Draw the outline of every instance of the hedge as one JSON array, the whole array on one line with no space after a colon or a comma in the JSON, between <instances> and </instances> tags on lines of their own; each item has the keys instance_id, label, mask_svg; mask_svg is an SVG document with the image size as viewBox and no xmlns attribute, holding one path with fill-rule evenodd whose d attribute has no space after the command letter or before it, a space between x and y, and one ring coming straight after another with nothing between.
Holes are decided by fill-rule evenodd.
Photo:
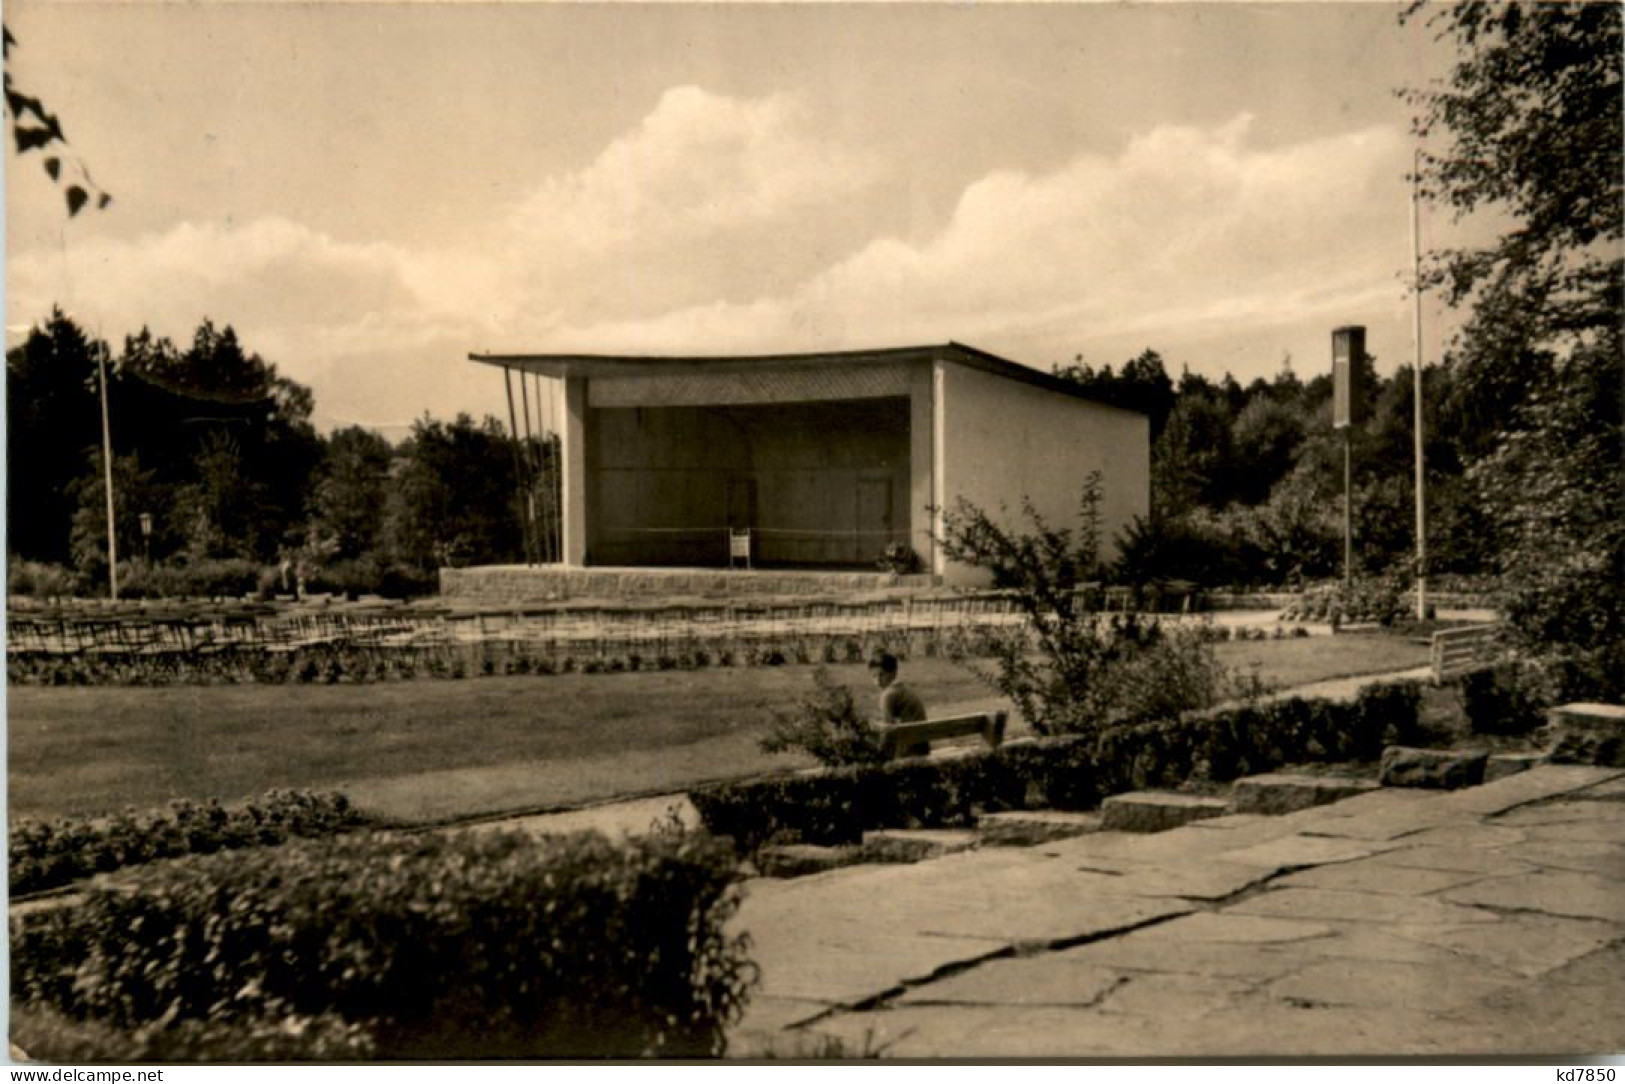
<instances>
[{"instance_id":1,"label":"hedge","mask_svg":"<svg viewBox=\"0 0 1625 1084\"><path fill-rule=\"evenodd\" d=\"M31 1054L42 1057L159 1055L175 1060L242 1059L242 1049L292 1061L327 1058L432 1059L719 1055L755 976L744 938L723 931L737 904L737 864L731 853L700 833L676 829L613 844L595 832L538 839L517 831L399 836L368 833L144 866L113 886L92 889L81 902L12 919L13 1002L33 1032Z\"/></svg>"},{"instance_id":2,"label":"hedge","mask_svg":"<svg viewBox=\"0 0 1625 1084\"><path fill-rule=\"evenodd\" d=\"M159 810L129 810L106 818L71 817L42 820L24 817L12 821L9 831L9 891L15 895L54 888L91 875L160 859L283 842L293 838L317 838L354 830L368 823L342 793L270 790L263 798L228 808L213 799L203 803L180 799Z\"/></svg>"},{"instance_id":3,"label":"hedge","mask_svg":"<svg viewBox=\"0 0 1625 1084\"><path fill-rule=\"evenodd\" d=\"M948 827L974 824L981 813L1024 808L1091 809L1106 795L1144 788L1176 786L1189 779L1227 780L1296 762L1376 760L1386 742L1411 743L1419 733L1421 682L1407 681L1367 685L1352 702L1294 697L1192 713L1178 720L1115 728L1101 735L1034 739L952 758L909 759L878 766L856 766L698 788L688 795L709 829L749 852L774 839L792 837L803 842L830 845L858 842L864 831L894 827Z\"/></svg>"}]
</instances>

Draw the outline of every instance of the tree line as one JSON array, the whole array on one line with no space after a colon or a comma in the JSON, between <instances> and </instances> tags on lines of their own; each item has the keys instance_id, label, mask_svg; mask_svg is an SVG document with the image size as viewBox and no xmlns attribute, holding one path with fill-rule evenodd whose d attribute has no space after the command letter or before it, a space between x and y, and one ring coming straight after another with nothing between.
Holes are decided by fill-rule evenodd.
<instances>
[{"instance_id":1,"label":"tree line","mask_svg":"<svg viewBox=\"0 0 1625 1084\"><path fill-rule=\"evenodd\" d=\"M276 569L280 589L300 577L338 590L432 590L434 569L445 564L518 562L526 558L521 485L537 485L536 472L523 468L500 421L460 414L448 423L425 414L397 445L365 427L349 426L323 436L311 424L314 394L243 345L234 330L205 319L184 348L145 329L126 338L117 356L58 309L7 354L8 434L8 547L13 564L23 561L69 566L84 587L106 583L108 552L98 367L106 366L111 421L114 527L127 583L153 568L194 568L225 563ZM554 447L535 438L531 463L544 462Z\"/></svg>"}]
</instances>

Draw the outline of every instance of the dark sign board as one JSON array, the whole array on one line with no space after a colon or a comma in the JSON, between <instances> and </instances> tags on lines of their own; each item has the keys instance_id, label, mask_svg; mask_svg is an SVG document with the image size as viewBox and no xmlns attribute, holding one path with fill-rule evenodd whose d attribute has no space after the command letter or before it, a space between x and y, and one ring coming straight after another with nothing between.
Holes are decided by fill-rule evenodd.
<instances>
[{"instance_id":1,"label":"dark sign board","mask_svg":"<svg viewBox=\"0 0 1625 1084\"><path fill-rule=\"evenodd\" d=\"M1336 328L1332 331L1333 429L1343 429L1362 421L1365 396L1364 379L1365 368L1360 362L1365 352L1365 329L1362 325Z\"/></svg>"}]
</instances>

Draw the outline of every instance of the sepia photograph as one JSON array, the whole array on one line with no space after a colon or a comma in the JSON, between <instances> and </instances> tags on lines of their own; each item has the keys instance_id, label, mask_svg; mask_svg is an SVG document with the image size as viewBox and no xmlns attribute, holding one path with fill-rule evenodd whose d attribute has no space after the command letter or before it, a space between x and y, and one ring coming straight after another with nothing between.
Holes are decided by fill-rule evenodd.
<instances>
[{"instance_id":1,"label":"sepia photograph","mask_svg":"<svg viewBox=\"0 0 1625 1084\"><path fill-rule=\"evenodd\" d=\"M13 1079L157 1081L198 1066L658 1065L1567 1066L1605 1083L1625 1061L1625 137L1622 12L1615 0L832 2L8 0L4 60L6 1035ZM27 1068L131 1066L125 1077L20 1075Z\"/></svg>"}]
</instances>

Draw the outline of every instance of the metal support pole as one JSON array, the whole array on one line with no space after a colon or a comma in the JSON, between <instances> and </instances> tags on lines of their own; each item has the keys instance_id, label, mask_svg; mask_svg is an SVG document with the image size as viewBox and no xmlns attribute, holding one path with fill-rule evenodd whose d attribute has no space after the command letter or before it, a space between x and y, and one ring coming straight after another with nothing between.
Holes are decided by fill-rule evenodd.
<instances>
[{"instance_id":1,"label":"metal support pole","mask_svg":"<svg viewBox=\"0 0 1625 1084\"><path fill-rule=\"evenodd\" d=\"M98 341L96 345L98 360L105 486L109 565L110 597L115 602L119 599L113 472L108 393L105 352Z\"/></svg>"},{"instance_id":2,"label":"metal support pole","mask_svg":"<svg viewBox=\"0 0 1625 1084\"><path fill-rule=\"evenodd\" d=\"M1344 463L1344 588L1351 589L1353 576L1352 520L1351 425L1343 429Z\"/></svg>"},{"instance_id":3,"label":"metal support pole","mask_svg":"<svg viewBox=\"0 0 1625 1084\"><path fill-rule=\"evenodd\" d=\"M511 369L507 366L503 366L508 408L510 419L511 449L513 454L516 482L521 495L520 510L523 546L527 565L534 562L531 522L523 495L528 494L528 487L526 481L526 471L523 466L519 444L519 434L515 410L511 377Z\"/></svg>"}]
</instances>

